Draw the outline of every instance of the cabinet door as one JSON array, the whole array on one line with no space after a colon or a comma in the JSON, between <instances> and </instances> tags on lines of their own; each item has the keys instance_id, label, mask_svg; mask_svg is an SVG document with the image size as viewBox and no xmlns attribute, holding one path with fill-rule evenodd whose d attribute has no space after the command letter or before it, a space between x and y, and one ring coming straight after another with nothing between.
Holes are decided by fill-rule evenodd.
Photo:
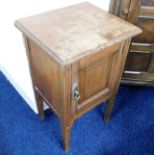
<instances>
[{"instance_id":1,"label":"cabinet door","mask_svg":"<svg viewBox=\"0 0 155 155\"><path fill-rule=\"evenodd\" d=\"M87 111L95 106L100 103L111 95L114 87L115 79L117 79L116 75L115 74L115 68L117 65L116 58L117 60L117 55L121 45L117 44L112 47L110 47L102 51L87 57L81 60L80 61L77 66L74 72L72 71L73 76L78 76L78 77L77 81L73 79L73 84L72 82L73 88L78 82L78 90L80 95L80 99L75 103L75 109L74 109L77 116L86 111Z\"/></svg>"}]
</instances>

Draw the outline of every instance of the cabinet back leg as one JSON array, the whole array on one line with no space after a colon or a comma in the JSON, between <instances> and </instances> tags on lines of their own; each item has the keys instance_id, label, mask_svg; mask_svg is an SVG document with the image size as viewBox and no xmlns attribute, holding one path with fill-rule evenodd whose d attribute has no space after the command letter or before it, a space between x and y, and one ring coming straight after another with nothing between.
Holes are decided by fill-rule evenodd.
<instances>
[{"instance_id":1,"label":"cabinet back leg","mask_svg":"<svg viewBox=\"0 0 155 155\"><path fill-rule=\"evenodd\" d=\"M36 101L37 107L41 121L42 120L46 117L45 116L43 104L43 100L41 96L39 95L37 91L35 91Z\"/></svg>"},{"instance_id":2,"label":"cabinet back leg","mask_svg":"<svg viewBox=\"0 0 155 155\"><path fill-rule=\"evenodd\" d=\"M104 121L105 123L109 122L112 112L115 100L115 97L111 97L113 98L110 98L106 104L106 107L104 117Z\"/></svg>"}]
</instances>

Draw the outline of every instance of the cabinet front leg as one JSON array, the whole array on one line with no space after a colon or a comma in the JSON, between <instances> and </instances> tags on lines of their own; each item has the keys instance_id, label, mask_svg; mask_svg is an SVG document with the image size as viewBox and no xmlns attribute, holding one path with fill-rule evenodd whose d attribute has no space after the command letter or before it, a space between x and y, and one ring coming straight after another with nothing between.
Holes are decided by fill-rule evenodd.
<instances>
[{"instance_id":1,"label":"cabinet front leg","mask_svg":"<svg viewBox=\"0 0 155 155\"><path fill-rule=\"evenodd\" d=\"M104 119L105 123L109 122L112 112L115 100L115 97L110 98L107 102L106 105L106 107L104 117Z\"/></svg>"},{"instance_id":2,"label":"cabinet front leg","mask_svg":"<svg viewBox=\"0 0 155 155\"><path fill-rule=\"evenodd\" d=\"M71 126L66 127L68 126L63 126L62 124L62 131L63 141L63 145L66 153L67 152L68 152L70 148L70 138L71 130Z\"/></svg>"},{"instance_id":3,"label":"cabinet front leg","mask_svg":"<svg viewBox=\"0 0 155 155\"><path fill-rule=\"evenodd\" d=\"M44 110L42 97L39 95L37 91L35 91L36 101L37 107L41 121L42 120L46 117L45 116Z\"/></svg>"}]
</instances>

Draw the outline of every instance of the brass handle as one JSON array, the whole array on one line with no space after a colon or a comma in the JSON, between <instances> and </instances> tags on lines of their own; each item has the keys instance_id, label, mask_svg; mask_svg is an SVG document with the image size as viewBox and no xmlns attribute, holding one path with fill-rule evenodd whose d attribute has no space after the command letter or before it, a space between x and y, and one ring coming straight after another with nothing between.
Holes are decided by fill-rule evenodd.
<instances>
[{"instance_id":1,"label":"brass handle","mask_svg":"<svg viewBox=\"0 0 155 155\"><path fill-rule=\"evenodd\" d=\"M79 89L76 83L75 85L74 83L72 93L72 98L75 100L79 100L80 98L80 94Z\"/></svg>"}]
</instances>

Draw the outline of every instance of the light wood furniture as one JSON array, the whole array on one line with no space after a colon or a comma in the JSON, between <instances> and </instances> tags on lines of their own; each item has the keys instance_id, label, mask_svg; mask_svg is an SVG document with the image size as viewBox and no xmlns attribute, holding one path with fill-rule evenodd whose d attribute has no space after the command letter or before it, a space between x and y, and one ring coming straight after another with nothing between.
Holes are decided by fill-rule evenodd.
<instances>
[{"instance_id":1,"label":"light wood furniture","mask_svg":"<svg viewBox=\"0 0 155 155\"><path fill-rule=\"evenodd\" d=\"M130 47L128 56L126 62L125 68L121 82L124 84L145 85L153 86L154 82L154 30L154 0L111 0L109 12L113 14L124 19L125 20L136 25L142 29L143 33L133 38L131 42L131 47Z\"/></svg>"},{"instance_id":2,"label":"light wood furniture","mask_svg":"<svg viewBox=\"0 0 155 155\"><path fill-rule=\"evenodd\" d=\"M44 119L43 105L43 101L45 101L56 115L60 118L62 129L65 150L69 151L70 133L73 122L83 114L104 101L108 100L105 115L105 122L109 120L112 109L119 84L125 61L130 43L131 37L137 35L142 31L139 28L116 17L88 3L82 3L80 4L41 14L18 20L15 24L22 32L24 37L32 78L35 95L40 117Z\"/></svg>"}]
</instances>

